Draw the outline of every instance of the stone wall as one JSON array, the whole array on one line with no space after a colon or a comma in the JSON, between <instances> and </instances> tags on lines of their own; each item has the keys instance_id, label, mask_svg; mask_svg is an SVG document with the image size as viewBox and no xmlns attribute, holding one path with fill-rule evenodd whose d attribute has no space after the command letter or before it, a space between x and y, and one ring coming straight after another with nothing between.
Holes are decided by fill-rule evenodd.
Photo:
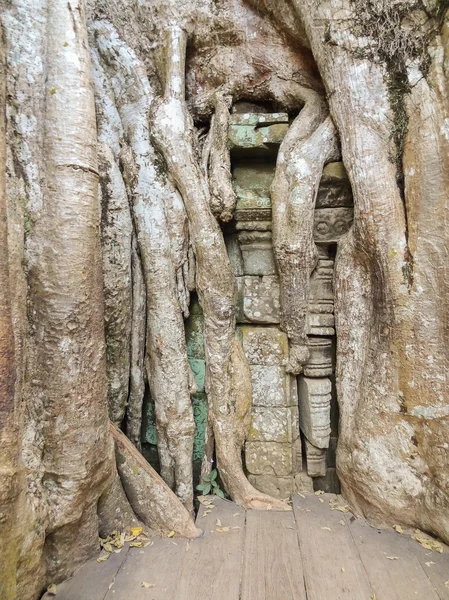
<instances>
[{"instance_id":1,"label":"stone wall","mask_svg":"<svg viewBox=\"0 0 449 600\"><path fill-rule=\"evenodd\" d=\"M339 486L335 468L335 454L338 432L338 415L333 374L334 368L335 333L333 307L333 273L335 249L338 240L351 226L353 213L351 189L342 163L331 163L325 167L316 204L314 228L314 236L319 252L319 262L311 278L308 324L310 359L302 375L296 378L286 373L284 368L288 353L288 337L279 329L279 284L272 246L270 185L274 176L277 151L288 127L288 115L282 113L264 114L232 114L229 132L234 188L238 197L235 219L225 230L225 240L237 280L238 294L237 321L252 374L253 396L251 429L245 447L245 463L250 481L260 490L282 498L288 497L296 489L321 489L338 492Z\"/></svg>"}]
</instances>

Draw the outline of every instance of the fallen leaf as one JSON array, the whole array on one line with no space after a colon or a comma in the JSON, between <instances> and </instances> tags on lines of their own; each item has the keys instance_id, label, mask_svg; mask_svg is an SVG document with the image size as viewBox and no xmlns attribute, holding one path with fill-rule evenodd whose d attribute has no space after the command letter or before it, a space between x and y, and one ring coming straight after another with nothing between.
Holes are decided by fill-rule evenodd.
<instances>
[{"instance_id":1,"label":"fallen leaf","mask_svg":"<svg viewBox=\"0 0 449 600\"><path fill-rule=\"evenodd\" d=\"M345 570L343 566L341 569L342 572L345 572Z\"/></svg>"},{"instance_id":2,"label":"fallen leaf","mask_svg":"<svg viewBox=\"0 0 449 600\"><path fill-rule=\"evenodd\" d=\"M322 530L326 530L331 532L332 531L330 527L321 527Z\"/></svg>"},{"instance_id":3,"label":"fallen leaf","mask_svg":"<svg viewBox=\"0 0 449 600\"><path fill-rule=\"evenodd\" d=\"M305 495L304 495L300 493L297 494L302 498L305 499Z\"/></svg>"},{"instance_id":4,"label":"fallen leaf","mask_svg":"<svg viewBox=\"0 0 449 600\"><path fill-rule=\"evenodd\" d=\"M324 491L322 490L317 490L316 492L315 490L315 495L320 496L318 495L323 495L324 493Z\"/></svg>"},{"instance_id":5,"label":"fallen leaf","mask_svg":"<svg viewBox=\"0 0 449 600\"><path fill-rule=\"evenodd\" d=\"M240 527L238 526L233 526L232 529L240 529Z\"/></svg>"},{"instance_id":6,"label":"fallen leaf","mask_svg":"<svg viewBox=\"0 0 449 600\"><path fill-rule=\"evenodd\" d=\"M425 565L429 567L435 564L435 562L431 561L429 561L424 564L427 564Z\"/></svg>"},{"instance_id":7,"label":"fallen leaf","mask_svg":"<svg viewBox=\"0 0 449 600\"><path fill-rule=\"evenodd\" d=\"M345 525L345 521L343 520L341 520L339 521L340 525L344 526Z\"/></svg>"},{"instance_id":8,"label":"fallen leaf","mask_svg":"<svg viewBox=\"0 0 449 600\"><path fill-rule=\"evenodd\" d=\"M395 525L394 524L393 529L400 534L403 534L404 533L402 527L399 525Z\"/></svg>"},{"instance_id":9,"label":"fallen leaf","mask_svg":"<svg viewBox=\"0 0 449 600\"><path fill-rule=\"evenodd\" d=\"M154 584L143 581L142 582L142 587L147 588L147 589L149 588L153 588L157 586Z\"/></svg>"},{"instance_id":10,"label":"fallen leaf","mask_svg":"<svg viewBox=\"0 0 449 600\"><path fill-rule=\"evenodd\" d=\"M54 584L50 584L47 589L47 593L51 595L56 595L57 593L57 586Z\"/></svg>"},{"instance_id":11,"label":"fallen leaf","mask_svg":"<svg viewBox=\"0 0 449 600\"><path fill-rule=\"evenodd\" d=\"M331 510L337 510L341 512L345 513L349 512L349 510L347 506L343 506L339 505L340 506L331 507Z\"/></svg>"},{"instance_id":12,"label":"fallen leaf","mask_svg":"<svg viewBox=\"0 0 449 600\"><path fill-rule=\"evenodd\" d=\"M449 587L449 580L448 580L444 582L444 585L447 587Z\"/></svg>"},{"instance_id":13,"label":"fallen leaf","mask_svg":"<svg viewBox=\"0 0 449 600\"><path fill-rule=\"evenodd\" d=\"M175 533L172 529L172 532L171 530L167 537L170 538L174 537Z\"/></svg>"},{"instance_id":14,"label":"fallen leaf","mask_svg":"<svg viewBox=\"0 0 449 600\"><path fill-rule=\"evenodd\" d=\"M222 525L221 520L219 519L216 520L216 525L219 527L223 526Z\"/></svg>"},{"instance_id":15,"label":"fallen leaf","mask_svg":"<svg viewBox=\"0 0 449 600\"><path fill-rule=\"evenodd\" d=\"M222 528L216 528L216 531L220 533L223 533L224 531L224 529Z\"/></svg>"},{"instance_id":16,"label":"fallen leaf","mask_svg":"<svg viewBox=\"0 0 449 600\"><path fill-rule=\"evenodd\" d=\"M427 535L422 533L418 530L415 530L415 534L410 537L419 543L425 548L429 550L434 550L440 553L443 553L443 547L441 543Z\"/></svg>"},{"instance_id":17,"label":"fallen leaf","mask_svg":"<svg viewBox=\"0 0 449 600\"><path fill-rule=\"evenodd\" d=\"M240 513L235 513L234 512L233 517L236 517L240 515Z\"/></svg>"},{"instance_id":18,"label":"fallen leaf","mask_svg":"<svg viewBox=\"0 0 449 600\"><path fill-rule=\"evenodd\" d=\"M392 560L399 560L399 557L395 556L386 556L387 559Z\"/></svg>"},{"instance_id":19,"label":"fallen leaf","mask_svg":"<svg viewBox=\"0 0 449 600\"><path fill-rule=\"evenodd\" d=\"M102 562L107 561L110 555L108 552L102 551L97 559L97 562Z\"/></svg>"},{"instance_id":20,"label":"fallen leaf","mask_svg":"<svg viewBox=\"0 0 449 600\"><path fill-rule=\"evenodd\" d=\"M373 597L372 595L371 600L377 600L376 595L377 594L373 594Z\"/></svg>"},{"instance_id":21,"label":"fallen leaf","mask_svg":"<svg viewBox=\"0 0 449 600\"><path fill-rule=\"evenodd\" d=\"M130 547L136 547L141 548L143 546L143 542L137 540L133 540L135 541L130 542Z\"/></svg>"},{"instance_id":22,"label":"fallen leaf","mask_svg":"<svg viewBox=\"0 0 449 600\"><path fill-rule=\"evenodd\" d=\"M131 533L132 535L137 537L138 535L142 533L143 529L142 527L134 527L136 528L131 528Z\"/></svg>"}]
</instances>

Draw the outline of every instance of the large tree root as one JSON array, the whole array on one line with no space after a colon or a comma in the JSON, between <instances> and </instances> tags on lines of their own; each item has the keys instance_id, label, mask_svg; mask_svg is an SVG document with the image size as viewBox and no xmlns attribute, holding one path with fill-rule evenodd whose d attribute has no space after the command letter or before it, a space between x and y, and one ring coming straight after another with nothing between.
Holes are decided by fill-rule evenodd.
<instances>
[{"instance_id":1,"label":"large tree root","mask_svg":"<svg viewBox=\"0 0 449 600\"><path fill-rule=\"evenodd\" d=\"M157 158L149 139L147 117L153 94L144 66L131 49L119 39L117 33L108 23L98 22L91 26L101 57L105 64L113 65L114 75L112 85L118 111L128 145L123 145L120 159L132 207L147 293L147 346L150 390L155 403L157 435L162 477L177 493L187 508L191 511L193 504L192 458L194 432L194 425L189 386L190 372L187 357L182 309L187 313L187 299L185 291L181 307L178 300L179 272L187 258L187 244L184 243L184 262L178 260L175 268L166 215L169 211L173 229L173 220L178 217L176 245L180 247L179 238L185 230L185 217L179 196L159 167ZM182 289L186 288L183 277Z\"/></svg>"},{"instance_id":2,"label":"large tree root","mask_svg":"<svg viewBox=\"0 0 449 600\"><path fill-rule=\"evenodd\" d=\"M286 332L291 344L287 372L299 375L309 356L307 341L307 317L310 282L310 276L316 265L318 255L313 236L314 211L316 198L324 165L331 160L336 160L339 154L336 130L329 116L321 122L325 115L321 98L313 92L309 92L309 97L304 108L291 126L280 148L274 181L272 185L273 219L273 246L280 282L281 328Z\"/></svg>"},{"instance_id":3,"label":"large tree root","mask_svg":"<svg viewBox=\"0 0 449 600\"><path fill-rule=\"evenodd\" d=\"M173 530L177 535L188 538L194 538L201 534L201 530L196 527L189 513L176 496L122 432L111 423L110 427L112 435L115 440L117 467L126 495L135 513L143 523L155 533L166 536Z\"/></svg>"},{"instance_id":4,"label":"large tree root","mask_svg":"<svg viewBox=\"0 0 449 600\"><path fill-rule=\"evenodd\" d=\"M225 488L234 500L244 506L256 508L267 508L286 505L259 492L252 487L244 475L241 457L241 440L239 436L235 402L231 387L231 350L235 334L236 284L220 229L210 210L210 196L208 186L195 151L193 123L185 102L185 70L186 34L181 28L172 25L167 32L166 59L166 71L163 78L166 84L164 97L154 103L151 117L153 138L164 156L172 176L183 198L189 221L191 238L197 261L197 289L204 316L205 345L207 372L207 389L216 445L217 463Z\"/></svg>"},{"instance_id":5,"label":"large tree root","mask_svg":"<svg viewBox=\"0 0 449 600\"><path fill-rule=\"evenodd\" d=\"M107 355L108 401L110 419L119 426L125 414L129 390L131 325L132 313L131 308L132 300L131 255L132 224L127 194L119 168L107 143L100 142L98 148L102 214L101 227L105 313L105 331Z\"/></svg>"}]
</instances>

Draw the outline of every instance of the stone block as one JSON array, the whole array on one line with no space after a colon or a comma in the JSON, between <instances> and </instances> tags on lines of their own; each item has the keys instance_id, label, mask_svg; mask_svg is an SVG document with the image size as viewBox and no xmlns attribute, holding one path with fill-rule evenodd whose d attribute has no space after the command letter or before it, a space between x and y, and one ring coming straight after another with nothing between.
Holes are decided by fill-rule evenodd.
<instances>
[{"instance_id":1,"label":"stone block","mask_svg":"<svg viewBox=\"0 0 449 600\"><path fill-rule=\"evenodd\" d=\"M291 428L291 409L287 408L262 408L253 406L251 410L251 424L247 440L250 441L264 441L283 442L287 443L291 438L290 434Z\"/></svg>"},{"instance_id":2,"label":"stone block","mask_svg":"<svg viewBox=\"0 0 449 600\"><path fill-rule=\"evenodd\" d=\"M326 449L318 448L313 445L305 438L306 460L307 468L307 472L310 477L324 477L326 474Z\"/></svg>"},{"instance_id":3,"label":"stone block","mask_svg":"<svg viewBox=\"0 0 449 600\"><path fill-rule=\"evenodd\" d=\"M335 468L327 468L326 473L323 477L317 477L313 479L313 487L315 491L320 490L324 491L326 493L330 493L339 494L341 490L340 487L340 482L338 478L337 473Z\"/></svg>"},{"instance_id":4,"label":"stone block","mask_svg":"<svg viewBox=\"0 0 449 600\"><path fill-rule=\"evenodd\" d=\"M279 365L270 365L266 366L260 365L252 365L250 368L251 372L252 388L252 405L266 408L285 407L289 406L290 402L286 392L286 375L283 367Z\"/></svg>"},{"instance_id":5,"label":"stone block","mask_svg":"<svg viewBox=\"0 0 449 600\"><path fill-rule=\"evenodd\" d=\"M253 475L249 474L248 479L253 486L258 490L275 498L284 499L289 499L294 491L295 489L295 481L293 477L278 477L274 475Z\"/></svg>"},{"instance_id":6,"label":"stone block","mask_svg":"<svg viewBox=\"0 0 449 600\"><path fill-rule=\"evenodd\" d=\"M225 236L225 242L228 255L235 276L242 276L244 273L243 263L243 259L238 239L236 234L230 234Z\"/></svg>"},{"instance_id":7,"label":"stone block","mask_svg":"<svg viewBox=\"0 0 449 600\"><path fill-rule=\"evenodd\" d=\"M331 381L326 378L311 378L300 376L298 380L299 416L301 430L309 441L316 447L324 449L328 447L331 429L330 422Z\"/></svg>"},{"instance_id":8,"label":"stone block","mask_svg":"<svg viewBox=\"0 0 449 600\"><path fill-rule=\"evenodd\" d=\"M273 145L280 145L288 130L288 115L284 113L262 114L247 113L243 114L231 114L228 134L229 144L231 149L249 149L256 150L260 153L272 152Z\"/></svg>"},{"instance_id":9,"label":"stone block","mask_svg":"<svg viewBox=\"0 0 449 600\"><path fill-rule=\"evenodd\" d=\"M274 327L241 326L240 329L242 333L242 343L248 361L250 365L282 365L288 356L288 342L286 334L279 329Z\"/></svg>"},{"instance_id":10,"label":"stone block","mask_svg":"<svg viewBox=\"0 0 449 600\"><path fill-rule=\"evenodd\" d=\"M313 485L313 479L306 471L301 471L294 476L295 484L295 492L314 492Z\"/></svg>"},{"instance_id":11,"label":"stone block","mask_svg":"<svg viewBox=\"0 0 449 600\"><path fill-rule=\"evenodd\" d=\"M245 461L248 472L254 475L275 475L281 477L292 475L292 460L291 443L261 442L246 442L245 447Z\"/></svg>"},{"instance_id":12,"label":"stone block","mask_svg":"<svg viewBox=\"0 0 449 600\"><path fill-rule=\"evenodd\" d=\"M302 451L301 438L298 436L292 443L292 474L294 475L302 471Z\"/></svg>"},{"instance_id":13,"label":"stone block","mask_svg":"<svg viewBox=\"0 0 449 600\"><path fill-rule=\"evenodd\" d=\"M349 207L353 205L353 199L351 187L347 173L342 162L334 162L327 164L324 168L318 192L316 204L316 208L343 207Z\"/></svg>"},{"instance_id":14,"label":"stone block","mask_svg":"<svg viewBox=\"0 0 449 600\"><path fill-rule=\"evenodd\" d=\"M314 221L314 238L316 242L338 242L341 236L348 231L352 224L353 220L353 209L348 207L341 207L339 208L319 208L315 210Z\"/></svg>"},{"instance_id":15,"label":"stone block","mask_svg":"<svg viewBox=\"0 0 449 600\"><path fill-rule=\"evenodd\" d=\"M256 221L258 220L251 220L249 221L237 221L235 224L235 229L238 231L272 231L272 223L270 219L270 221L264 220Z\"/></svg>"},{"instance_id":16,"label":"stone block","mask_svg":"<svg viewBox=\"0 0 449 600\"><path fill-rule=\"evenodd\" d=\"M308 345L310 353L310 357L304 368L303 372L306 377L326 377L332 375L333 370L332 361L332 340L328 338L312 337L308 341Z\"/></svg>"},{"instance_id":17,"label":"stone block","mask_svg":"<svg viewBox=\"0 0 449 600\"><path fill-rule=\"evenodd\" d=\"M244 275L275 275L277 274L272 245L272 235L270 231L240 231L238 235L243 261L243 267Z\"/></svg>"},{"instance_id":18,"label":"stone block","mask_svg":"<svg viewBox=\"0 0 449 600\"><path fill-rule=\"evenodd\" d=\"M309 312L307 316L307 331L308 335L323 336L331 336L335 335L335 319L333 314L321 314Z\"/></svg>"},{"instance_id":19,"label":"stone block","mask_svg":"<svg viewBox=\"0 0 449 600\"><path fill-rule=\"evenodd\" d=\"M246 192L251 191L257 197L270 197L270 189L275 173L276 164L274 160L272 161L254 159L252 160L240 160L234 161L232 171L233 186L237 196Z\"/></svg>"},{"instance_id":20,"label":"stone block","mask_svg":"<svg viewBox=\"0 0 449 600\"><path fill-rule=\"evenodd\" d=\"M274 324L279 323L280 314L279 295L279 285L278 278L274 276L267 276L261 277L253 276L237 277L238 300L237 311L237 323L251 323Z\"/></svg>"}]
</instances>

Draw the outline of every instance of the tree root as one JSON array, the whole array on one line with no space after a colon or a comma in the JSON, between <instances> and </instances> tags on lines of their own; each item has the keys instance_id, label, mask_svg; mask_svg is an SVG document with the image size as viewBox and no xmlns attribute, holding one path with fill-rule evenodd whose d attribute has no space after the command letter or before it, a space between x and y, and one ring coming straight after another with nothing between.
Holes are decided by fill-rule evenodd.
<instances>
[{"instance_id":1,"label":"tree root","mask_svg":"<svg viewBox=\"0 0 449 600\"><path fill-rule=\"evenodd\" d=\"M196 152L193 122L185 103L185 72L186 34L180 27L172 26L167 31L166 60L166 72L162 78L166 83L164 96L156 101L151 112L152 132L155 143L163 155L175 182L182 195L189 221L191 239L196 257L197 292L204 314L204 324L209 412L215 436L217 463L225 488L234 500L243 506L259 508L270 508L281 503L256 491L244 476L241 457L241 436L236 415L236 400L233 396L232 383L231 350L235 335L236 284L220 229L210 210L210 192ZM246 362L244 356L240 356L241 361Z\"/></svg>"},{"instance_id":2,"label":"tree root","mask_svg":"<svg viewBox=\"0 0 449 600\"><path fill-rule=\"evenodd\" d=\"M336 130L329 116L320 123L323 117L322 99L316 94L311 93L305 107L298 116L289 130L281 146L278 156L275 177L271 189L273 208L273 246L280 282L281 328L287 333L291 346L286 371L293 374L300 374L309 357L307 330L307 317L310 282L310 276L316 265L318 256L313 237L314 208L323 168L326 162L337 159L339 154Z\"/></svg>"},{"instance_id":3,"label":"tree root","mask_svg":"<svg viewBox=\"0 0 449 600\"><path fill-rule=\"evenodd\" d=\"M182 237L186 232L185 213L179 194L160 167L158 158L149 139L148 112L154 95L143 64L131 49L118 36L112 26L105 22L97 22L91 25L102 61L113 65L114 73L122 75L112 80L117 110L121 120L127 145L122 145L120 160L129 197L132 202L132 209L142 263L147 295L147 324L146 349L149 367L148 377L151 394L155 404L156 424L162 476L169 486L174 488L188 510L193 510L192 452L195 431L189 385L189 369L182 312L188 313L187 285L182 268L187 262L188 243ZM174 233L170 236L166 214L170 213L170 228ZM178 300L181 286L182 305ZM183 283L180 287L180 269Z\"/></svg>"},{"instance_id":4,"label":"tree root","mask_svg":"<svg viewBox=\"0 0 449 600\"><path fill-rule=\"evenodd\" d=\"M138 518L155 533L166 537L172 530L181 537L194 538L201 534L201 530L196 527L189 513L172 491L127 438L116 426L110 423L110 430L115 442L117 467L123 487L130 504Z\"/></svg>"}]
</instances>

